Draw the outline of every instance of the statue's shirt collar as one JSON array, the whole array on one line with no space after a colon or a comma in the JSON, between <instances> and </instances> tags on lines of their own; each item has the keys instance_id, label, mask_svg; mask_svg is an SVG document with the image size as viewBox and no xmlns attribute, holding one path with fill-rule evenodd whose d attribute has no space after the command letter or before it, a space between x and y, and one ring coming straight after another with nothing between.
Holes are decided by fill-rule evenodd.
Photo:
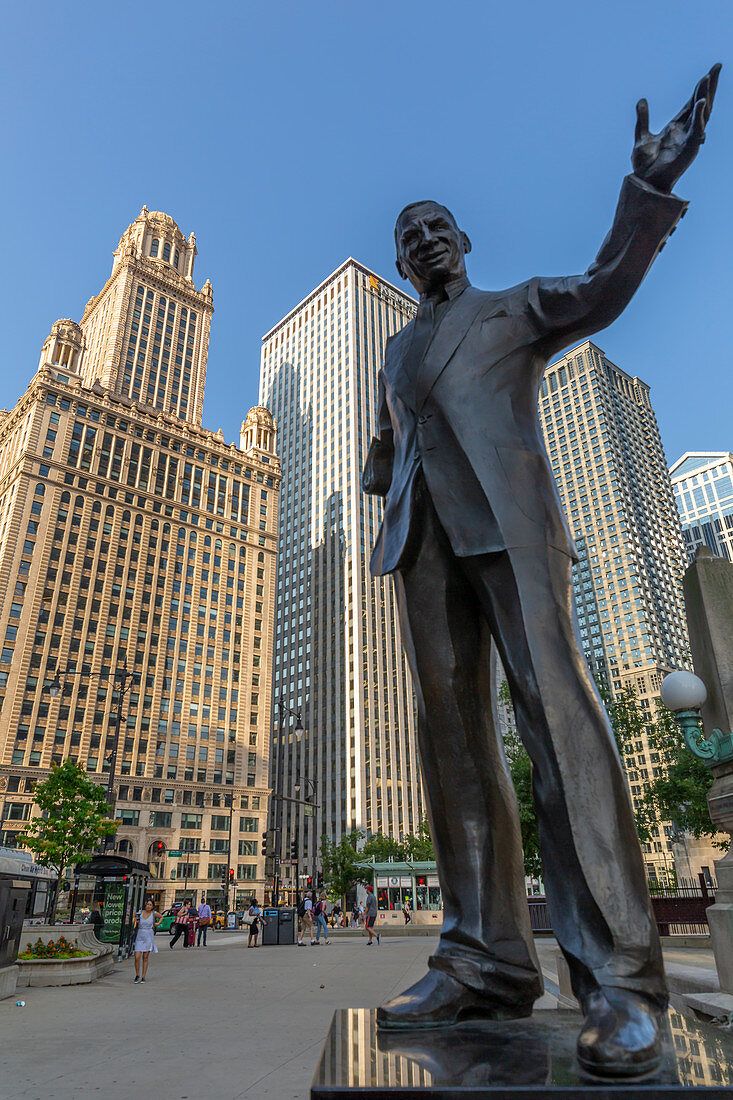
<instances>
[{"instance_id":1,"label":"statue's shirt collar","mask_svg":"<svg viewBox=\"0 0 733 1100\"><path fill-rule=\"evenodd\" d=\"M431 300L435 304L445 301L452 301L459 297L470 284L468 279L464 274L444 284L439 288L434 291L425 294L420 297L420 304Z\"/></svg>"}]
</instances>

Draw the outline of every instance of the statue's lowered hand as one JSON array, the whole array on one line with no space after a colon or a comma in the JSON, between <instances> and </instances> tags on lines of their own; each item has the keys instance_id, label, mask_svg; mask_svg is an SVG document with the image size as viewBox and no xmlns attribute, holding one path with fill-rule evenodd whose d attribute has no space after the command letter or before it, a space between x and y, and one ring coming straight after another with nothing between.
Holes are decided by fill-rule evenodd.
<instances>
[{"instance_id":1,"label":"statue's lowered hand","mask_svg":"<svg viewBox=\"0 0 733 1100\"><path fill-rule=\"evenodd\" d=\"M716 63L707 75L700 80L689 100L678 114L657 135L649 131L649 109L646 99L641 99L637 104L637 119L632 164L635 175L662 192L670 192L679 178L695 158L700 146L705 140L705 129L711 113L721 67L721 63Z\"/></svg>"}]
</instances>

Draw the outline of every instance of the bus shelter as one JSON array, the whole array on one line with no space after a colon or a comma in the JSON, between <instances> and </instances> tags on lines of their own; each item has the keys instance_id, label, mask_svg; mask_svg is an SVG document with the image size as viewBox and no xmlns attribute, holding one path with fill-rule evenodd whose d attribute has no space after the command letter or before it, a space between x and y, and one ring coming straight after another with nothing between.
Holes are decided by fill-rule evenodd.
<instances>
[{"instance_id":1,"label":"bus shelter","mask_svg":"<svg viewBox=\"0 0 733 1100\"><path fill-rule=\"evenodd\" d=\"M12 965L17 957L24 921L42 920L46 913L50 895L55 885L56 875L50 869L35 863L31 853L19 850L0 847L0 969Z\"/></svg>"},{"instance_id":2,"label":"bus shelter","mask_svg":"<svg viewBox=\"0 0 733 1100\"><path fill-rule=\"evenodd\" d=\"M74 892L72 912L72 923L75 912L82 908L88 908L90 912L89 922L95 925L95 934L100 941L116 946L118 960L128 957L132 950L134 914L140 910L144 903L150 872L149 866L116 854L112 855L96 855L90 861L75 868Z\"/></svg>"}]
</instances>

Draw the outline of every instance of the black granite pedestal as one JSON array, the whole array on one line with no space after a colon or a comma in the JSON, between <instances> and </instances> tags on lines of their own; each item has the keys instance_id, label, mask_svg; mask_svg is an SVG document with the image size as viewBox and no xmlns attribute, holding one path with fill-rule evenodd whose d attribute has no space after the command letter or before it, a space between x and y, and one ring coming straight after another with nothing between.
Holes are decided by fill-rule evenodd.
<instances>
[{"instance_id":1,"label":"black granite pedestal","mask_svg":"<svg viewBox=\"0 0 733 1100\"><path fill-rule=\"evenodd\" d=\"M538 1011L528 1020L500 1023L480 1022L427 1031L395 1032L377 1030L375 1009L345 1009L335 1013L311 1090L311 1100L403 1100L429 1097L433 1100L559 1100L569 1097L585 1100L666 1100L686 1094L712 1100L731 1100L733 1092L733 1032L670 1010L663 1065L653 1076L617 1082L587 1076L578 1065L574 1051L581 1018L577 1013L557 1010Z\"/></svg>"}]
</instances>

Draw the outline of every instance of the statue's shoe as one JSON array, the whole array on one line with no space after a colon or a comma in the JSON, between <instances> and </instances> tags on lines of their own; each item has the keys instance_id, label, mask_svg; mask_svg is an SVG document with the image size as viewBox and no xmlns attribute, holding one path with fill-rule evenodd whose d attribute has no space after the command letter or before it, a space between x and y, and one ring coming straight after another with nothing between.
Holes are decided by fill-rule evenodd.
<instances>
[{"instance_id":1,"label":"statue's shoe","mask_svg":"<svg viewBox=\"0 0 733 1100\"><path fill-rule=\"evenodd\" d=\"M609 1077L623 1077L647 1074L658 1068L661 1062L662 1046L660 1013L640 996L628 990L616 988L592 993L586 1005L586 1018L577 1043L577 1053L580 1064L589 1073Z\"/></svg>"},{"instance_id":2,"label":"statue's shoe","mask_svg":"<svg viewBox=\"0 0 733 1100\"><path fill-rule=\"evenodd\" d=\"M443 971L431 969L419 982L377 1009L377 1024L382 1029L423 1029L454 1025L464 1020L475 1019L507 1020L531 1016L533 999L512 1004L501 1002L488 995L484 996L460 983Z\"/></svg>"}]
</instances>

